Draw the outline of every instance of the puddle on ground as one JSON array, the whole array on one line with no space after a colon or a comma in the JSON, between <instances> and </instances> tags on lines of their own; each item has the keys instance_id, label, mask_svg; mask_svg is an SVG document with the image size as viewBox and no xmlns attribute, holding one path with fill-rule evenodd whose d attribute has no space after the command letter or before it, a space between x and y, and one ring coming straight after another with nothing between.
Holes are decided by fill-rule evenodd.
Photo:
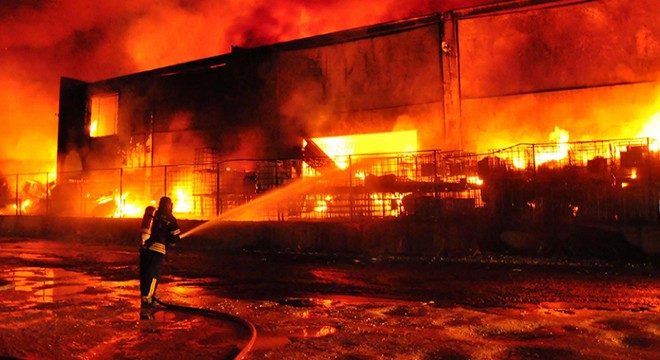
<instances>
[{"instance_id":1,"label":"puddle on ground","mask_svg":"<svg viewBox=\"0 0 660 360\"><path fill-rule=\"evenodd\" d=\"M232 358L247 342L249 338L243 325L222 318L184 311L178 311L159 306L145 311L139 308L139 279L124 281L107 281L100 277L58 268L27 267L3 268L0 263L0 278L12 284L12 288L4 292L2 311L14 313L13 320L29 329L27 337L57 338L61 341L76 344L81 333L85 334L87 346L80 358L156 358L162 351L173 354L180 353L180 343L186 343L186 353L192 358ZM203 291L197 286L175 287L165 286L162 290L163 295L183 295L194 298ZM80 350L74 347L68 349L70 355ZM33 350L48 354L50 349ZM56 333L52 333L54 324L58 324Z\"/></svg>"},{"instance_id":2,"label":"puddle on ground","mask_svg":"<svg viewBox=\"0 0 660 360\"><path fill-rule=\"evenodd\" d=\"M294 339L309 338L319 338L335 334L339 330L335 327L331 326L308 326L310 327L296 328L290 328L267 332L259 332L256 342L253 348L255 350L264 350L277 348L285 346L292 342Z\"/></svg>"},{"instance_id":3,"label":"puddle on ground","mask_svg":"<svg viewBox=\"0 0 660 360\"><path fill-rule=\"evenodd\" d=\"M60 258L51 256L40 253L36 253L26 252L22 249L13 249L15 250L1 249L0 253L4 253L8 254L12 257L17 258L22 260L33 261L56 262L63 260Z\"/></svg>"},{"instance_id":4,"label":"puddle on ground","mask_svg":"<svg viewBox=\"0 0 660 360\"><path fill-rule=\"evenodd\" d=\"M309 297L307 298L285 298L278 301L277 302L282 305L286 305L294 307L319 307L328 308L346 305L369 305L373 304L386 305L417 306L421 304L420 302L398 300L381 298L343 295L329 295L322 298Z\"/></svg>"},{"instance_id":5,"label":"puddle on ground","mask_svg":"<svg viewBox=\"0 0 660 360\"><path fill-rule=\"evenodd\" d=\"M57 268L21 267L3 271L0 275L4 280L14 283L14 291L30 292L33 295L31 299L38 302L53 302L57 299L84 292L88 287L93 286L98 279L75 272Z\"/></svg>"}]
</instances>

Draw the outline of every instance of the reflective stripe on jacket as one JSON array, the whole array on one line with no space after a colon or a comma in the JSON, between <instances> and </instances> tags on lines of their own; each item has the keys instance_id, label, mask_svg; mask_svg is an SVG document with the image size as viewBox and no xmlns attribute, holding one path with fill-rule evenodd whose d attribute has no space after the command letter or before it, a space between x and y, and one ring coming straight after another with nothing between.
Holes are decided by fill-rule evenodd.
<instances>
[{"instance_id":1,"label":"reflective stripe on jacket","mask_svg":"<svg viewBox=\"0 0 660 360\"><path fill-rule=\"evenodd\" d=\"M175 244L180 238L179 236L181 232L178 226L176 218L171 214L162 213L159 209L155 214L151 230L151 236L150 241L151 243L148 247L148 249L159 253L166 254L168 246Z\"/></svg>"}]
</instances>

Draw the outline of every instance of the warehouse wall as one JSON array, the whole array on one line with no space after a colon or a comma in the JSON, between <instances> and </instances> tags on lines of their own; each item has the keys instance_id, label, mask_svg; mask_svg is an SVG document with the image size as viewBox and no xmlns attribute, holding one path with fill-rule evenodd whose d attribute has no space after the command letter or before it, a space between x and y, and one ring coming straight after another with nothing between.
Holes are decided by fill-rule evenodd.
<instances>
[{"instance_id":1,"label":"warehouse wall","mask_svg":"<svg viewBox=\"0 0 660 360\"><path fill-rule=\"evenodd\" d=\"M458 22L459 34L463 135L465 148L481 150L506 146L521 142L546 142L555 125L569 131L572 140L635 137L650 117L660 110L660 82L660 24L657 20L656 0L627 1L623 0L605 0L541 9L526 9L504 14L462 19Z\"/></svg>"},{"instance_id":2,"label":"warehouse wall","mask_svg":"<svg viewBox=\"0 0 660 360\"><path fill-rule=\"evenodd\" d=\"M287 51L280 54L277 75L280 109L286 125L311 137L415 129L421 134L420 148L437 148L443 145L437 141L442 136L442 78L440 58L440 31L437 23L412 30L333 45L293 51Z\"/></svg>"}]
</instances>

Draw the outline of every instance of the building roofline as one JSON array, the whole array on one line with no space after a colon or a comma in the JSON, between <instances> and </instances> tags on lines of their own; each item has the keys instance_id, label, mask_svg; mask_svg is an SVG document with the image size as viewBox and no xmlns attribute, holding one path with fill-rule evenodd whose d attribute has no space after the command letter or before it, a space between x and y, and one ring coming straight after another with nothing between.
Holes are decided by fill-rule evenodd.
<instances>
[{"instance_id":1,"label":"building roofline","mask_svg":"<svg viewBox=\"0 0 660 360\"><path fill-rule=\"evenodd\" d=\"M249 48L232 46L232 52L219 55L166 66L101 80L90 82L90 84L101 84L134 77L149 76L166 76L183 72L187 72L224 66L233 60L236 60L245 55L254 54L263 54L299 50L332 45L393 34L403 32L438 23L442 20L438 13L422 16L371 25L298 39Z\"/></svg>"},{"instance_id":2,"label":"building roofline","mask_svg":"<svg viewBox=\"0 0 660 360\"><path fill-rule=\"evenodd\" d=\"M454 9L441 13L436 13L370 25L277 43L248 48L232 46L232 52L219 55L166 66L92 82L89 84L101 84L134 77L151 76L164 76L225 66L232 61L240 60L244 56L254 54L265 54L289 51L301 50L338 44L393 34L408 31L442 22L443 14L452 14L456 19L477 17L518 10L522 8L528 9L591 2L596 0L503 0L483 5Z\"/></svg>"},{"instance_id":3,"label":"building roofline","mask_svg":"<svg viewBox=\"0 0 660 360\"><path fill-rule=\"evenodd\" d=\"M283 42L265 46L277 51L284 51L299 50L316 47L332 45L364 39L388 35L407 31L441 22L441 16L437 13L432 14L399 20L398 20L350 29Z\"/></svg>"}]
</instances>

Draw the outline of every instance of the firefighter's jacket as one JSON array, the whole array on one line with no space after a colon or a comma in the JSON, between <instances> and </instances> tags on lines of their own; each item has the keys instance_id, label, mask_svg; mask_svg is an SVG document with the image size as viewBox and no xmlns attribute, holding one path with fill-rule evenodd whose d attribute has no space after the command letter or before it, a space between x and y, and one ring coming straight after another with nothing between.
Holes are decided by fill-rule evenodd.
<instances>
[{"instance_id":1,"label":"firefighter's jacket","mask_svg":"<svg viewBox=\"0 0 660 360\"><path fill-rule=\"evenodd\" d=\"M147 249L160 253L165 255L169 246L174 246L180 238L180 230L176 219L173 215L162 212L159 210L155 213L152 226L150 239L145 244Z\"/></svg>"}]
</instances>

